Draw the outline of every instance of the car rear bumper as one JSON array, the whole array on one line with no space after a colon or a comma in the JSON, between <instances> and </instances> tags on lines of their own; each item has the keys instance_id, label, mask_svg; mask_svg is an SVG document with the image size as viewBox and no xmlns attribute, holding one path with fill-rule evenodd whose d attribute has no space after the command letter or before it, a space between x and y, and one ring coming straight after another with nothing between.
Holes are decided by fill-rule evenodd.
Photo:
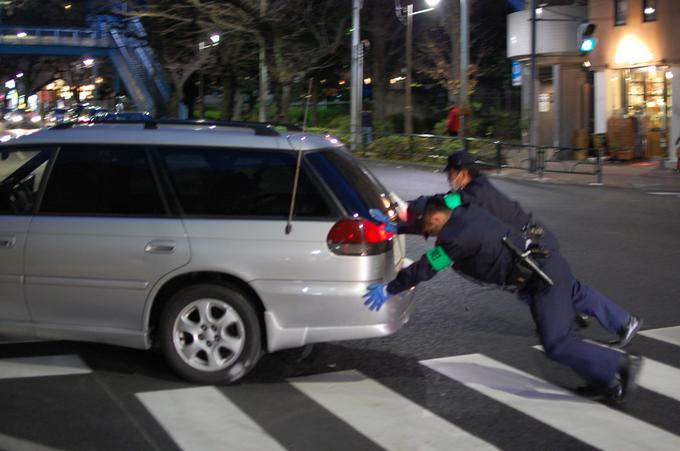
<instances>
[{"instance_id":1,"label":"car rear bumper","mask_svg":"<svg viewBox=\"0 0 680 451\"><path fill-rule=\"evenodd\" d=\"M313 343L368 338L384 336L394 333L407 322L414 307L413 290L401 293L393 297L378 311L370 311L363 303L363 297L368 283L344 283L261 281L256 281L252 285L261 297L266 309L264 314L267 336L267 349L271 352Z\"/></svg>"}]
</instances>

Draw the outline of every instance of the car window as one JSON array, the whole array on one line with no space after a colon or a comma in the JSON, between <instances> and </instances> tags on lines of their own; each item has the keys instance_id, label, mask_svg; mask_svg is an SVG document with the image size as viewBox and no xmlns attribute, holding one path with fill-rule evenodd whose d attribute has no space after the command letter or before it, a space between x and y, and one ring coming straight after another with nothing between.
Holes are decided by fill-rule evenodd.
<instances>
[{"instance_id":1,"label":"car window","mask_svg":"<svg viewBox=\"0 0 680 451\"><path fill-rule=\"evenodd\" d=\"M40 213L87 215L123 215L156 216L166 214L150 165L147 153L144 149L125 148L95 148L88 146L71 146L60 149L48 181L40 208Z\"/></svg>"},{"instance_id":2,"label":"car window","mask_svg":"<svg viewBox=\"0 0 680 451\"><path fill-rule=\"evenodd\" d=\"M254 150L218 149L203 148L199 149L162 149L160 153L185 215L216 216L265 216L286 217L289 211L295 172L296 159L292 154ZM295 217L328 217L331 213L327 203L314 184L303 169L300 176L296 200Z\"/></svg>"},{"instance_id":3,"label":"car window","mask_svg":"<svg viewBox=\"0 0 680 451\"><path fill-rule=\"evenodd\" d=\"M0 153L0 214L23 214L32 213L33 211L45 170L51 155L53 151L45 149L19 148L17 149L3 149Z\"/></svg>"},{"instance_id":4,"label":"car window","mask_svg":"<svg viewBox=\"0 0 680 451\"><path fill-rule=\"evenodd\" d=\"M336 148L322 150L308 154L308 159L314 168L331 188L341 203L350 214L358 214L364 217L369 217L369 209L376 208L385 211L389 205L387 191L373 175L345 150Z\"/></svg>"}]
</instances>

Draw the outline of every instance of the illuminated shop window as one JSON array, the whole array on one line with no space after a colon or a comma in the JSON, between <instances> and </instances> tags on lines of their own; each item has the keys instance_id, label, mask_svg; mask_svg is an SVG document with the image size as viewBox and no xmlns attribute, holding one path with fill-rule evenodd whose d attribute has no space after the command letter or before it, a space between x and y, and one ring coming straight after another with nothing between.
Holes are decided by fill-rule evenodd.
<instances>
[{"instance_id":1,"label":"illuminated shop window","mask_svg":"<svg viewBox=\"0 0 680 451\"><path fill-rule=\"evenodd\" d=\"M657 13L656 0L643 0L643 22L649 22L656 21Z\"/></svg>"},{"instance_id":2,"label":"illuminated shop window","mask_svg":"<svg viewBox=\"0 0 680 451\"><path fill-rule=\"evenodd\" d=\"M668 67L650 66L648 67L623 70L624 82L624 111L628 117L636 117L638 121L638 130L645 140L645 156L661 156L668 145L666 138L670 124L672 109L672 79L674 75Z\"/></svg>"},{"instance_id":3,"label":"illuminated shop window","mask_svg":"<svg viewBox=\"0 0 680 451\"><path fill-rule=\"evenodd\" d=\"M615 26L626 25L627 21L628 9L628 4L627 0L614 0L614 10Z\"/></svg>"}]
</instances>

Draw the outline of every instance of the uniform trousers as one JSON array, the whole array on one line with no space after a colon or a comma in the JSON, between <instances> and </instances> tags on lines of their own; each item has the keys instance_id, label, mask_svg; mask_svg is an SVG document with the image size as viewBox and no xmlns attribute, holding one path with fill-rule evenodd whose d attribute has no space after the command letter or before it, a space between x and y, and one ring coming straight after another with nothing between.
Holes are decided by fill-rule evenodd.
<instances>
[{"instance_id":1,"label":"uniform trousers","mask_svg":"<svg viewBox=\"0 0 680 451\"><path fill-rule=\"evenodd\" d=\"M613 380L624 361L624 354L609 348L585 341L576 335L574 329L574 318L576 311L591 312L595 316L602 315L606 317L608 311L615 312L613 316L627 315L624 310L605 297L581 284L575 279L566 260L556 250L551 256L541 261L541 269L554 281L554 286L550 286L537 277L519 294L520 298L528 303L543 347L548 357L571 368L589 382L599 382L608 383Z\"/></svg>"}]
</instances>

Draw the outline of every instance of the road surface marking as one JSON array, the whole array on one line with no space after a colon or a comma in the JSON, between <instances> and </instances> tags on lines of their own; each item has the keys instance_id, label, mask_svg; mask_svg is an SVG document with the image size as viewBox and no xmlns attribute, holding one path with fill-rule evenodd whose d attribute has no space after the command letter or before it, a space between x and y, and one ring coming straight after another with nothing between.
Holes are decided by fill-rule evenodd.
<instances>
[{"instance_id":1,"label":"road surface marking","mask_svg":"<svg viewBox=\"0 0 680 451\"><path fill-rule=\"evenodd\" d=\"M673 327L663 328L647 330L639 332L639 334L647 337L662 341L679 346L680 346L680 326Z\"/></svg>"},{"instance_id":2,"label":"road surface marking","mask_svg":"<svg viewBox=\"0 0 680 451\"><path fill-rule=\"evenodd\" d=\"M574 437L583 442L600 449L680 449L680 437L606 406L584 398L529 374L479 354L466 355L421 361L422 364L491 398Z\"/></svg>"},{"instance_id":3,"label":"road surface marking","mask_svg":"<svg viewBox=\"0 0 680 451\"><path fill-rule=\"evenodd\" d=\"M76 355L55 355L51 356L29 357L0 359L0 379L7 379L37 377L70 375L90 373L93 371Z\"/></svg>"},{"instance_id":4,"label":"road surface marking","mask_svg":"<svg viewBox=\"0 0 680 451\"><path fill-rule=\"evenodd\" d=\"M648 192L647 194L653 195L668 196L680 197L680 192Z\"/></svg>"},{"instance_id":5,"label":"road surface marking","mask_svg":"<svg viewBox=\"0 0 680 451\"><path fill-rule=\"evenodd\" d=\"M644 388L661 394L667 397L680 401L680 384L676 381L680 381L680 370L673 367L649 358L643 357L642 367L636 384ZM533 347L543 353L543 348L540 344ZM616 351L623 352L615 348Z\"/></svg>"},{"instance_id":6,"label":"road surface marking","mask_svg":"<svg viewBox=\"0 0 680 451\"><path fill-rule=\"evenodd\" d=\"M177 444L181 448L186 451L203 451L235 449L246 451L265 451L269 450L284 451L283 447L270 436L218 390L213 387L190 388L138 393L137 397Z\"/></svg>"},{"instance_id":7,"label":"road surface marking","mask_svg":"<svg viewBox=\"0 0 680 451\"><path fill-rule=\"evenodd\" d=\"M465 431L355 370L350 370L290 379L289 382L296 388L371 440L387 450L429 450L466 449L497 449L492 445Z\"/></svg>"},{"instance_id":8,"label":"road surface marking","mask_svg":"<svg viewBox=\"0 0 680 451\"><path fill-rule=\"evenodd\" d=\"M41 444L7 435L0 433L0 442L2 445L2 449L10 451L60 451L59 449L42 445Z\"/></svg>"}]
</instances>

